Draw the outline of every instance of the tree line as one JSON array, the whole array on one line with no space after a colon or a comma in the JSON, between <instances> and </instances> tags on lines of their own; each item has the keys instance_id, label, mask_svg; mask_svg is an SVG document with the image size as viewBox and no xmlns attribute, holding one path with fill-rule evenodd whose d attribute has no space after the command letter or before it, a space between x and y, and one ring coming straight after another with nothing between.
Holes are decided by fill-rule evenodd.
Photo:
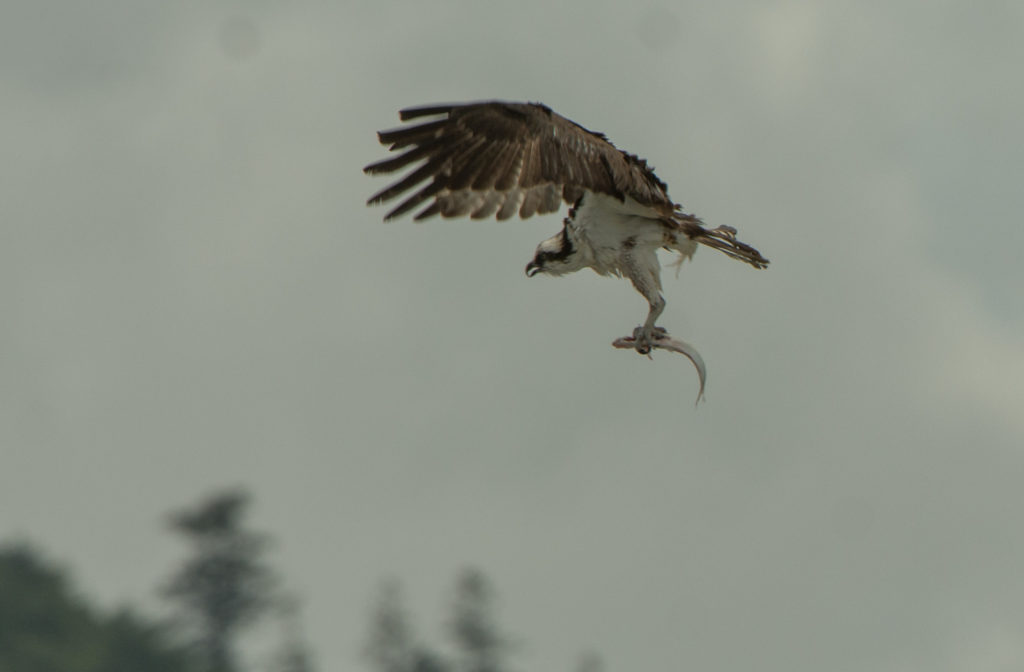
<instances>
[{"instance_id":1,"label":"tree line","mask_svg":"<svg viewBox=\"0 0 1024 672\"><path fill-rule=\"evenodd\" d=\"M227 490L213 495L193 506L170 514L167 527L189 546L189 556L158 590L175 615L168 619L157 619L128 606L107 611L93 604L77 592L67 571L51 562L35 547L25 542L0 543L0 672L244 672L255 667L246 665L239 652L240 636L250 627L271 617L281 623L282 639L273 659L258 666L268 672L315 672L314 657L298 626L299 600L286 590L282 579L266 560L272 542L267 534L249 529L244 520L252 498L243 490ZM458 575L447 629L452 645L442 652L418 639L405 609L398 580L384 582L370 617L363 658L373 672L509 672L513 644L496 623L495 590L482 571L467 568ZM592 655L583 658L578 672L598 672L601 661Z\"/></svg>"}]
</instances>

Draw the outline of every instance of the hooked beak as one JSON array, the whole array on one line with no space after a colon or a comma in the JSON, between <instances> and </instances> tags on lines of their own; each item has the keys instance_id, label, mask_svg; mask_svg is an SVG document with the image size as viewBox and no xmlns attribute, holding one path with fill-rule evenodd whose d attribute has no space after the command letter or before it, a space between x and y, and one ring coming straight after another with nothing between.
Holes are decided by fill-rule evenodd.
<instances>
[{"instance_id":1,"label":"hooked beak","mask_svg":"<svg viewBox=\"0 0 1024 672\"><path fill-rule=\"evenodd\" d=\"M525 271L527 277L532 277L541 271L542 267L533 261L532 261L526 266Z\"/></svg>"}]
</instances>

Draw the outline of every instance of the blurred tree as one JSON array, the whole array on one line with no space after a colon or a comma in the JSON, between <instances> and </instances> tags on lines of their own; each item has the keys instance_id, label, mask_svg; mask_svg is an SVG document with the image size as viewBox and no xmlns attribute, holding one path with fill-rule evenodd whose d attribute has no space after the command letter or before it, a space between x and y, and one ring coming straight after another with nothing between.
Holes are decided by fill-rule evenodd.
<instances>
[{"instance_id":1,"label":"blurred tree","mask_svg":"<svg viewBox=\"0 0 1024 672\"><path fill-rule=\"evenodd\" d=\"M371 630L365 653L374 668L379 672L447 672L450 668L441 657L417 643L403 604L400 586L397 581L390 580L382 588L371 621Z\"/></svg>"},{"instance_id":2,"label":"blurred tree","mask_svg":"<svg viewBox=\"0 0 1024 672\"><path fill-rule=\"evenodd\" d=\"M207 672L236 672L235 638L243 628L254 623L274 602L276 577L261 559L269 542L267 536L244 529L241 524L250 498L244 491L236 490L215 494L196 508L171 515L171 526L193 545L193 555L173 577L164 590L166 595L179 603L185 616L197 625L198 644Z\"/></svg>"},{"instance_id":3,"label":"blurred tree","mask_svg":"<svg viewBox=\"0 0 1024 672\"><path fill-rule=\"evenodd\" d=\"M378 672L411 672L414 646L412 632L402 601L400 585L392 579L382 586L371 620L369 638L364 652L367 658Z\"/></svg>"},{"instance_id":4,"label":"blurred tree","mask_svg":"<svg viewBox=\"0 0 1024 672\"><path fill-rule=\"evenodd\" d=\"M300 613L300 600L292 594L284 594L277 601L277 610L284 632L283 645L274 667L277 672L312 672L313 666L311 653L301 634Z\"/></svg>"},{"instance_id":5,"label":"blurred tree","mask_svg":"<svg viewBox=\"0 0 1024 672\"><path fill-rule=\"evenodd\" d=\"M194 662L188 655L186 649L180 645L170 649L167 643L168 633L166 626L149 622L129 610L123 609L107 621L103 662L96 667L96 672L137 672L141 670L148 672L183 672L196 669Z\"/></svg>"},{"instance_id":6,"label":"blurred tree","mask_svg":"<svg viewBox=\"0 0 1024 672\"><path fill-rule=\"evenodd\" d=\"M582 655L576 669L577 672L603 672L604 668L603 659L597 654L593 652L587 652Z\"/></svg>"},{"instance_id":7,"label":"blurred tree","mask_svg":"<svg viewBox=\"0 0 1024 672\"><path fill-rule=\"evenodd\" d=\"M5 672L186 672L192 669L184 649L171 643L166 628L124 610L108 617L91 608L71 590L66 574L47 565L34 550L23 544L0 546L0 670Z\"/></svg>"},{"instance_id":8,"label":"blurred tree","mask_svg":"<svg viewBox=\"0 0 1024 672\"><path fill-rule=\"evenodd\" d=\"M446 672L451 668L445 661L436 654L424 648L417 648L413 655L412 664L412 672Z\"/></svg>"},{"instance_id":9,"label":"blurred tree","mask_svg":"<svg viewBox=\"0 0 1024 672\"><path fill-rule=\"evenodd\" d=\"M452 637L460 652L460 668L465 672L500 672L504 665L504 655L508 648L508 643L497 627L494 612L494 591L487 577L479 570L470 568L463 571L457 579L453 615L450 625Z\"/></svg>"},{"instance_id":10,"label":"blurred tree","mask_svg":"<svg viewBox=\"0 0 1024 672\"><path fill-rule=\"evenodd\" d=\"M405 610L398 581L390 580L382 588L371 619L370 634L365 652L376 672L501 672L506 669L506 657L513 644L498 628L495 613L495 592L488 578L479 570L470 568L463 571L457 577L451 618L447 625L455 648L455 654L451 659L440 656L417 642ZM604 665L596 653L590 652L582 657L577 667L577 672L602 672Z\"/></svg>"}]
</instances>

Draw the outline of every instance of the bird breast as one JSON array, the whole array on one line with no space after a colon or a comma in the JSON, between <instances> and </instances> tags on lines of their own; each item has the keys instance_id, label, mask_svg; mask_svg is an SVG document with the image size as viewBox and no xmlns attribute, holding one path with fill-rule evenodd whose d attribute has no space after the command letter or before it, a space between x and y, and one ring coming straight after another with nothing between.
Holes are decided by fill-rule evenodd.
<instances>
[{"instance_id":1,"label":"bird breast","mask_svg":"<svg viewBox=\"0 0 1024 672\"><path fill-rule=\"evenodd\" d=\"M587 247L594 260L592 266L599 274L623 275L627 270L624 265L628 256L631 265L638 263L649 268L649 272L656 273L658 268L657 250L667 245L667 228L661 223L659 213L653 208L642 205L628 198L623 202L613 197L601 194L587 193L569 224L580 246Z\"/></svg>"}]
</instances>

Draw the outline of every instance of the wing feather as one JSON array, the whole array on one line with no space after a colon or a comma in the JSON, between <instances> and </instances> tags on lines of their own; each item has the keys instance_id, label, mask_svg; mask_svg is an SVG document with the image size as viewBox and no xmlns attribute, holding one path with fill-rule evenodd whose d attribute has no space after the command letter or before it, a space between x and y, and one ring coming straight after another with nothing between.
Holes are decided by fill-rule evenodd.
<instances>
[{"instance_id":1,"label":"wing feather","mask_svg":"<svg viewBox=\"0 0 1024 672\"><path fill-rule=\"evenodd\" d=\"M439 143L435 140L416 147L396 157L390 159L386 159L369 165L364 169L368 174L387 173L396 171L410 164L427 157L434 151Z\"/></svg>"},{"instance_id":2,"label":"wing feather","mask_svg":"<svg viewBox=\"0 0 1024 672\"><path fill-rule=\"evenodd\" d=\"M480 138L479 149L473 154L467 157L460 168L446 182L446 188L452 191L475 190L473 185L478 181L486 181L491 180L491 176L495 167L495 162L499 157L503 148L501 143L487 143L484 138Z\"/></svg>"},{"instance_id":3,"label":"wing feather","mask_svg":"<svg viewBox=\"0 0 1024 672\"><path fill-rule=\"evenodd\" d=\"M443 184L435 180L428 185L423 189L405 200L399 206L388 212L384 219L389 220L400 216L416 208L428 199L434 196L443 189ZM423 215L422 219L430 215L425 214L430 208L418 214Z\"/></svg>"},{"instance_id":4,"label":"wing feather","mask_svg":"<svg viewBox=\"0 0 1024 672\"><path fill-rule=\"evenodd\" d=\"M441 203L441 214L446 217L453 217L466 215L473 211L479 205L482 200L481 194L467 189L452 192L446 199L438 199Z\"/></svg>"},{"instance_id":5,"label":"wing feather","mask_svg":"<svg viewBox=\"0 0 1024 672\"><path fill-rule=\"evenodd\" d=\"M369 203L378 203L386 201L400 193L406 191L433 175L433 181L421 190L413 195L385 216L386 220L400 216L413 209L427 199L447 188L446 183L453 163L471 155L483 145L486 139L481 137L460 145L453 145L442 152L438 152L425 164L398 183L372 197Z\"/></svg>"},{"instance_id":6,"label":"wing feather","mask_svg":"<svg viewBox=\"0 0 1024 672\"><path fill-rule=\"evenodd\" d=\"M439 201L435 200L432 204L415 215L414 220L419 221L426 219L440 212L441 208L441 205Z\"/></svg>"},{"instance_id":7,"label":"wing feather","mask_svg":"<svg viewBox=\"0 0 1024 672\"><path fill-rule=\"evenodd\" d=\"M522 204L519 210L520 217L524 219L530 217L536 213L541 203L540 187L534 187L526 191Z\"/></svg>"},{"instance_id":8,"label":"wing feather","mask_svg":"<svg viewBox=\"0 0 1024 672\"><path fill-rule=\"evenodd\" d=\"M486 219L493 215L504 202L506 194L492 189L486 193L482 204L469 215L474 219Z\"/></svg>"},{"instance_id":9,"label":"wing feather","mask_svg":"<svg viewBox=\"0 0 1024 672\"><path fill-rule=\"evenodd\" d=\"M500 221L506 220L512 217L517 213L524 198L524 193L521 189L513 188L506 193L504 202L497 212L497 219Z\"/></svg>"},{"instance_id":10,"label":"wing feather","mask_svg":"<svg viewBox=\"0 0 1024 672\"><path fill-rule=\"evenodd\" d=\"M511 191L518 185L522 171L524 157L524 153L522 147L509 145L512 149L509 153L512 159L509 165L493 185L495 189L502 191Z\"/></svg>"},{"instance_id":11,"label":"wing feather","mask_svg":"<svg viewBox=\"0 0 1024 672\"><path fill-rule=\"evenodd\" d=\"M543 178L541 173L539 147L539 139L535 138L531 138L528 142L522 143L523 159L518 184L523 187L528 187L541 182Z\"/></svg>"},{"instance_id":12,"label":"wing feather","mask_svg":"<svg viewBox=\"0 0 1024 672\"><path fill-rule=\"evenodd\" d=\"M381 144L390 145L389 149L394 150L432 138L437 136L438 131L444 129L448 121L443 119L417 126L399 128L378 132L378 138Z\"/></svg>"},{"instance_id":13,"label":"wing feather","mask_svg":"<svg viewBox=\"0 0 1024 672\"><path fill-rule=\"evenodd\" d=\"M384 202L412 188L437 173L447 160L451 152L450 150L442 154L435 155L425 164L408 175L400 181L375 194L368 200L368 204L376 204Z\"/></svg>"},{"instance_id":14,"label":"wing feather","mask_svg":"<svg viewBox=\"0 0 1024 672\"><path fill-rule=\"evenodd\" d=\"M421 161L425 162L369 199L370 205L385 202L417 188L424 181L431 180L386 215L385 219L397 218L433 198L433 202L414 216L419 220L435 215L509 218L517 212L523 218L559 210L562 200L573 203L587 190L608 194L622 200L626 197L670 214L676 207L668 197L666 188L643 159L616 149L603 135L589 130L561 116L539 103L490 102L424 106L400 110L400 120L425 120L417 124L379 132L378 138L392 150L406 149L402 154L368 165L364 170L369 174L393 173Z\"/></svg>"},{"instance_id":15,"label":"wing feather","mask_svg":"<svg viewBox=\"0 0 1024 672\"><path fill-rule=\"evenodd\" d=\"M400 120L405 121L424 116L436 116L442 114L450 114L455 108L462 107L466 105L454 104L443 104L441 105L423 106L412 108L405 108L399 112L399 116Z\"/></svg>"},{"instance_id":16,"label":"wing feather","mask_svg":"<svg viewBox=\"0 0 1024 672\"><path fill-rule=\"evenodd\" d=\"M557 184L547 184L543 186L541 194L541 203L539 207L538 212L542 214L553 212L557 212L562 202L562 191Z\"/></svg>"},{"instance_id":17,"label":"wing feather","mask_svg":"<svg viewBox=\"0 0 1024 672\"><path fill-rule=\"evenodd\" d=\"M493 144L495 151L488 170L480 173L470 187L475 190L491 190L498 182L502 180L516 161L519 153L518 146L507 142Z\"/></svg>"}]
</instances>

